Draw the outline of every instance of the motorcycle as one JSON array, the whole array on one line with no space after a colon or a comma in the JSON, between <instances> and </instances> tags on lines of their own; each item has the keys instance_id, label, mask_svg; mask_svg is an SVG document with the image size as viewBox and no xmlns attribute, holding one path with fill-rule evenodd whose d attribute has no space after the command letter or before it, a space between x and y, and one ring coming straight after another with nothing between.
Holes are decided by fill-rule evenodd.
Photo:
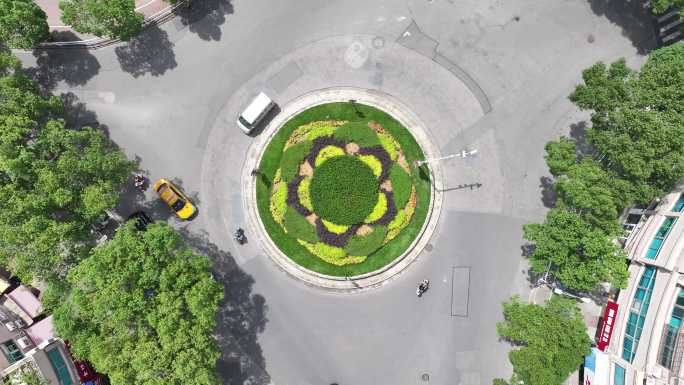
<instances>
[{"instance_id":1,"label":"motorcycle","mask_svg":"<svg viewBox=\"0 0 684 385\"><path fill-rule=\"evenodd\" d=\"M135 174L133 178L134 183L135 187L141 190L141 191L145 191L145 177L141 174Z\"/></svg>"},{"instance_id":2,"label":"motorcycle","mask_svg":"<svg viewBox=\"0 0 684 385\"><path fill-rule=\"evenodd\" d=\"M246 243L247 241L247 239L242 228L238 228L235 233L234 236L235 241L236 241L241 245Z\"/></svg>"},{"instance_id":3,"label":"motorcycle","mask_svg":"<svg viewBox=\"0 0 684 385\"><path fill-rule=\"evenodd\" d=\"M424 293L428 290L429 286L429 281L427 278L420 283L419 284L417 288L416 293L418 297L421 297L423 293Z\"/></svg>"}]
</instances>

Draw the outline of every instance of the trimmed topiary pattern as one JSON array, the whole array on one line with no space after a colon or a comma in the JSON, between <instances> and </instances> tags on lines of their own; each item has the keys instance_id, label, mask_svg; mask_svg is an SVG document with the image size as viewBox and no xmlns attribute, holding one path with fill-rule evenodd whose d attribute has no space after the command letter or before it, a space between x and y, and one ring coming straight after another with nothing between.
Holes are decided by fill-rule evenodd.
<instances>
[{"instance_id":1,"label":"trimmed topiary pattern","mask_svg":"<svg viewBox=\"0 0 684 385\"><path fill-rule=\"evenodd\" d=\"M286 140L279 166L269 192L270 213L274 221L279 224L287 235L293 238L310 253L327 263L337 266L342 266L361 263L399 235L410 223L417 205L416 183L410 166L399 142L378 123L362 121L351 122L328 120L310 122L295 129Z\"/></svg>"}]
</instances>

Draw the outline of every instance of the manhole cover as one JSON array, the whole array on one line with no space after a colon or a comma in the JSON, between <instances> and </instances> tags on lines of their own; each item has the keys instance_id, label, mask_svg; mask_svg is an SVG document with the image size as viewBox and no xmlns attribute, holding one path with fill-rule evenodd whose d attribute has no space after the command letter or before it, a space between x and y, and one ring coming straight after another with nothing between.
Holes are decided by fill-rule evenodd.
<instances>
[{"instance_id":1,"label":"manhole cover","mask_svg":"<svg viewBox=\"0 0 684 385\"><path fill-rule=\"evenodd\" d=\"M384 47L385 43L385 39L382 37L378 36L373 39L372 42L373 47L377 49Z\"/></svg>"},{"instance_id":2,"label":"manhole cover","mask_svg":"<svg viewBox=\"0 0 684 385\"><path fill-rule=\"evenodd\" d=\"M590 44L595 42L595 38L593 34L589 34L587 38L587 42L590 43Z\"/></svg>"},{"instance_id":3,"label":"manhole cover","mask_svg":"<svg viewBox=\"0 0 684 385\"><path fill-rule=\"evenodd\" d=\"M421 376L422 381L427 382L429 381L430 377L428 373L423 373Z\"/></svg>"},{"instance_id":4,"label":"manhole cover","mask_svg":"<svg viewBox=\"0 0 684 385\"><path fill-rule=\"evenodd\" d=\"M425 250L429 252L431 252L433 249L433 245L430 243L429 243L425 246Z\"/></svg>"}]
</instances>

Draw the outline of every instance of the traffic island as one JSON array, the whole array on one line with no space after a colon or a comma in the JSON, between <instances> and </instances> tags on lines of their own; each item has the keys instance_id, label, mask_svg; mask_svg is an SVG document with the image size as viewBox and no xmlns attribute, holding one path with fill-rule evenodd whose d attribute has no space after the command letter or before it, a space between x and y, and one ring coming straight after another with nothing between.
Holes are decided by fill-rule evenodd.
<instances>
[{"instance_id":1,"label":"traffic island","mask_svg":"<svg viewBox=\"0 0 684 385\"><path fill-rule=\"evenodd\" d=\"M340 89L315 92L304 96L283 107L281 113L266 129L255 145L245 171L248 182L242 185L250 189L243 196L255 201L246 203L250 216L268 255L285 271L308 284L339 291L353 291L378 285L395 276L417 258L436 222L435 199L441 207L441 197L433 186L442 176L426 164L418 167L416 162L426 158L425 146L433 153L434 149L418 122L406 109L388 95L357 89ZM419 131L423 143L415 137L409 127ZM387 113L383 107L401 116L403 120ZM345 94L356 99L344 99Z\"/></svg>"}]
</instances>

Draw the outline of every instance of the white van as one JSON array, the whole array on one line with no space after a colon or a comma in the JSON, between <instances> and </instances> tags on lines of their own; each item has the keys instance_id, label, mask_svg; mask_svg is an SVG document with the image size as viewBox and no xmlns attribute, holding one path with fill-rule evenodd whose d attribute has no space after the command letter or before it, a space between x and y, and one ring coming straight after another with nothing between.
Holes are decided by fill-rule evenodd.
<instances>
[{"instance_id":1,"label":"white van","mask_svg":"<svg viewBox=\"0 0 684 385\"><path fill-rule=\"evenodd\" d=\"M275 103L265 93L261 92L256 96L239 116L237 122L238 125L245 134L250 134L254 128L275 105Z\"/></svg>"}]
</instances>

